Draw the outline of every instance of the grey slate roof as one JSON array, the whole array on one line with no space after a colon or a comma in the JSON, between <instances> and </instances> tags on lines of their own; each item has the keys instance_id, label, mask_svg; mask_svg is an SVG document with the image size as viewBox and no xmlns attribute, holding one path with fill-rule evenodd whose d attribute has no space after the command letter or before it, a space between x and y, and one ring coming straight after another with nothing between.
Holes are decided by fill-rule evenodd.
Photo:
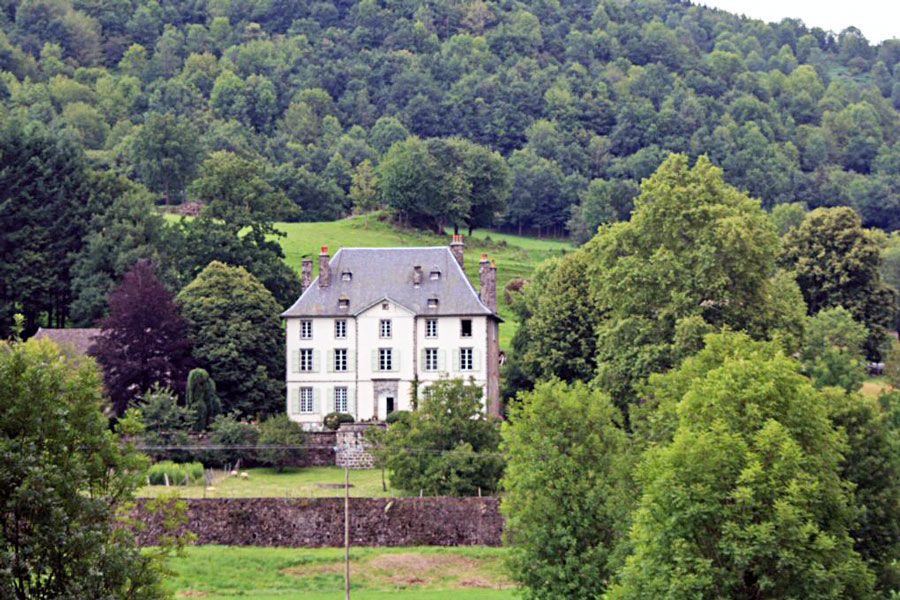
<instances>
[{"instance_id":1,"label":"grey slate roof","mask_svg":"<svg viewBox=\"0 0 900 600\"><path fill-rule=\"evenodd\" d=\"M61 346L67 346L71 347L80 354L87 354L88 349L101 331L99 328L65 328L61 329L43 328L39 328L34 337L36 339L49 339Z\"/></svg>"},{"instance_id":2,"label":"grey slate roof","mask_svg":"<svg viewBox=\"0 0 900 600\"><path fill-rule=\"evenodd\" d=\"M325 288L319 288L317 277L293 305L283 313L282 317L357 315L380 301L387 299L419 315L492 315L491 310L482 303L477 293L447 247L419 247L415 248L341 248L330 261L331 285ZM422 268L421 284L415 287L413 281L415 265ZM349 299L349 308L339 308L339 299ZM440 271L440 279L436 281L429 279L432 271ZM437 308L428 308L428 299L438 299ZM343 272L351 272L351 281L343 281Z\"/></svg>"}]
</instances>

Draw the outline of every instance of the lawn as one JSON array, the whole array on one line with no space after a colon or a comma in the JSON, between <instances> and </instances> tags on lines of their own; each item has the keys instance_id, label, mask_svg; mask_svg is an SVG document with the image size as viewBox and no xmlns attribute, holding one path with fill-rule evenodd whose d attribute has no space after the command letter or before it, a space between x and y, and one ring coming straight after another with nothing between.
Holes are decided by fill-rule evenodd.
<instances>
[{"instance_id":1,"label":"lawn","mask_svg":"<svg viewBox=\"0 0 900 600\"><path fill-rule=\"evenodd\" d=\"M296 598L323 600L343 597L343 550L338 548L304 549L209 546L196 546L187 549L184 556L172 559L169 566L175 574L167 578L166 585L179 598L201 597L209 600L242 599L262 600ZM433 547L406 548L355 548L351 550L352 597L361 600L413 599L434 600L505 600L515 598L515 590L504 572L502 562L505 550L498 548L470 547L439 548Z\"/></svg>"},{"instance_id":2,"label":"lawn","mask_svg":"<svg viewBox=\"0 0 900 600\"><path fill-rule=\"evenodd\" d=\"M161 485L145 486L139 489L137 493L138 497L153 497L175 491L182 497L189 498L215 497L220 498L281 497L298 498L343 496L344 470L338 467L311 467L300 469L288 469L282 474L268 468L255 468L243 470L249 476L245 479L239 476L231 476L223 472L216 472L216 482L212 491L207 491L203 485L179 486L166 487ZM381 469L369 469L367 470L351 470L350 475L350 495L354 497L376 497L397 496L402 494L388 486L387 493L382 488Z\"/></svg>"},{"instance_id":3,"label":"lawn","mask_svg":"<svg viewBox=\"0 0 900 600\"><path fill-rule=\"evenodd\" d=\"M877 398L882 392L890 390L892 386L890 384L886 376L872 376L867 378L863 383L860 392L864 395Z\"/></svg>"},{"instance_id":4,"label":"lawn","mask_svg":"<svg viewBox=\"0 0 900 600\"><path fill-rule=\"evenodd\" d=\"M321 245L328 245L332 257L341 247L390 247L437 246L449 244L450 231L445 237L418 230L398 228L372 215L366 228L364 217L354 217L328 222L278 223L276 227L287 235L280 240L287 263L299 273L302 257L314 258L314 275L318 270L318 257ZM505 322L501 325L500 336L501 347L508 349L516 327L515 317L504 301L504 287L513 278L528 278L539 263L553 256L559 256L573 247L568 242L552 239L542 239L506 234L485 230L476 230L471 238L466 237L466 273L477 289L479 276L479 257L483 251L496 261L498 269L498 309ZM179 218L173 215L166 215L170 220Z\"/></svg>"}]
</instances>

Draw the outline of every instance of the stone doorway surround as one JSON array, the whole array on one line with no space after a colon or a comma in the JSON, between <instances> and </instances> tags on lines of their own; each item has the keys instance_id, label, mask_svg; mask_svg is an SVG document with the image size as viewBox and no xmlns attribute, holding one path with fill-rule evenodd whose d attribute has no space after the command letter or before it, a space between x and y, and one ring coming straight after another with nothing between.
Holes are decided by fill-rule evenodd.
<instances>
[{"instance_id":1,"label":"stone doorway surround","mask_svg":"<svg viewBox=\"0 0 900 600\"><path fill-rule=\"evenodd\" d=\"M394 409L397 410L399 398L398 399L399 380L395 379L382 379L380 380L373 380L373 390L375 411L375 415L376 420L383 421L386 417L386 398L391 397L394 399Z\"/></svg>"}]
</instances>

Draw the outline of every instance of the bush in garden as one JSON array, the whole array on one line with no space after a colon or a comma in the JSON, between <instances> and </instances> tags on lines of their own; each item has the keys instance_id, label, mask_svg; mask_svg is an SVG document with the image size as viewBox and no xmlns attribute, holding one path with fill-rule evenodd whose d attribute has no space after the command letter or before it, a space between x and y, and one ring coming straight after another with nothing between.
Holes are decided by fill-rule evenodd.
<instances>
[{"instance_id":1,"label":"bush in garden","mask_svg":"<svg viewBox=\"0 0 900 600\"><path fill-rule=\"evenodd\" d=\"M259 450L259 459L263 462L272 466L280 473L291 463L301 459L305 449L296 447L288 448L284 446L302 446L304 442L304 432L299 424L289 419L287 415L278 415L263 422L260 426L259 446L278 446L274 448L263 449Z\"/></svg>"},{"instance_id":2,"label":"bush in garden","mask_svg":"<svg viewBox=\"0 0 900 600\"><path fill-rule=\"evenodd\" d=\"M186 403L194 412L195 419L193 425L195 431L203 431L207 429L213 420L221 411L221 403L216 391L215 383L205 369L197 368L190 371L187 381L186 392Z\"/></svg>"},{"instance_id":3,"label":"bush in garden","mask_svg":"<svg viewBox=\"0 0 900 600\"><path fill-rule=\"evenodd\" d=\"M171 461L163 461L152 465L148 471L148 480L151 485L164 485L168 482L169 485L179 485L194 484L203 480L204 474L204 468L203 464L199 462L183 463L175 463Z\"/></svg>"},{"instance_id":4,"label":"bush in garden","mask_svg":"<svg viewBox=\"0 0 900 600\"><path fill-rule=\"evenodd\" d=\"M324 426L331 431L335 431L339 429L342 423L354 423L355 421L354 417L350 414L346 413L332 412L325 416L323 420Z\"/></svg>"},{"instance_id":5,"label":"bush in garden","mask_svg":"<svg viewBox=\"0 0 900 600\"><path fill-rule=\"evenodd\" d=\"M149 447L176 446L192 445L191 439L188 433L195 418L193 410L178 405L176 396L171 389L154 386L151 390L144 394L141 400L140 408L145 430L143 437L143 445ZM187 462L194 458L188 451L153 449L144 451L155 460L172 460L178 462Z\"/></svg>"},{"instance_id":6,"label":"bush in garden","mask_svg":"<svg viewBox=\"0 0 900 600\"><path fill-rule=\"evenodd\" d=\"M236 412L217 416L211 427L210 443L215 446L240 446L240 448L211 450L207 454L205 462L222 467L235 464L239 459L243 462L253 461L256 452L251 448L256 445L259 437L259 430L255 425L239 420Z\"/></svg>"}]
</instances>

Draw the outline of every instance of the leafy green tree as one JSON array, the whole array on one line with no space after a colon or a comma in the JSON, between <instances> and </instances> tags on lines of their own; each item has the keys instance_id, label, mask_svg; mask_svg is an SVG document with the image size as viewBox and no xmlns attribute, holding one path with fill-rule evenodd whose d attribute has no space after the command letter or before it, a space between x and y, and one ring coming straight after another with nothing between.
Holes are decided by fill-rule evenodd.
<instances>
[{"instance_id":1,"label":"leafy green tree","mask_svg":"<svg viewBox=\"0 0 900 600\"><path fill-rule=\"evenodd\" d=\"M649 448L638 471L641 493L628 540L633 550L609 594L611 598L755 597L870 598L873 577L854 548L850 532L854 522L853 499L841 477L841 456L847 449L845 435L832 427L826 397L799 374L799 365L782 354L776 343L753 342L744 334L720 334L707 337L706 348L669 375L657 377L650 386L664 393L677 424L670 442Z\"/></svg>"},{"instance_id":2,"label":"leafy green tree","mask_svg":"<svg viewBox=\"0 0 900 600\"><path fill-rule=\"evenodd\" d=\"M866 561L877 578L877 589L887 598L900 583L900 567L897 562L900 551L900 454L900 429L891 420L892 413L896 414L898 398L896 392L885 395L880 399L888 405L882 407L877 400L858 394L840 394L831 392L829 401L833 423L847 433L848 447L842 467L842 477L855 486L854 495L858 512L856 523L851 531L857 552Z\"/></svg>"},{"instance_id":3,"label":"leafy green tree","mask_svg":"<svg viewBox=\"0 0 900 600\"><path fill-rule=\"evenodd\" d=\"M621 422L621 415L607 396L580 383L570 386L558 381L539 383L533 391L521 394L510 409L509 422L504 424L502 449L509 458L502 484L504 490L502 510L506 518L506 533L511 555L509 561L512 574L528 598L596 598L601 597L616 569L616 548L627 532L631 507L634 501L630 476L632 462L630 444Z\"/></svg>"},{"instance_id":4,"label":"leafy green tree","mask_svg":"<svg viewBox=\"0 0 900 600\"><path fill-rule=\"evenodd\" d=\"M138 407L144 426L142 437L144 451L156 461L169 460L180 462L190 462L193 458L188 451L168 449L167 446L185 446L190 444L189 432L197 417L193 407L179 405L177 395L170 389L155 384L141 396Z\"/></svg>"},{"instance_id":5,"label":"leafy green tree","mask_svg":"<svg viewBox=\"0 0 900 600\"><path fill-rule=\"evenodd\" d=\"M804 373L810 377L816 387L833 386L840 387L851 393L859 390L865 377L864 360L865 356L864 347L869 334L865 326L855 321L849 311L841 307L837 307L823 310L807 319L800 352L800 358Z\"/></svg>"},{"instance_id":6,"label":"leafy green tree","mask_svg":"<svg viewBox=\"0 0 900 600\"><path fill-rule=\"evenodd\" d=\"M95 207L82 249L74 261L72 288L74 299L71 310L73 321L79 326L92 327L106 312L108 295L129 269L140 259L147 259L159 265L163 246L165 223L163 217L154 210L153 198L145 188L123 177L110 174L93 174L92 179L92 190L91 204Z\"/></svg>"},{"instance_id":7,"label":"leafy green tree","mask_svg":"<svg viewBox=\"0 0 900 600\"><path fill-rule=\"evenodd\" d=\"M0 342L0 451L5 457L0 466L0 505L9 525L0 539L0 564L5 575L0 578L0 596L7 598L137 598L145 600L168 597L162 586L162 565L167 552L141 552L128 529L119 526L119 511L131 502L147 468L146 458L111 432L103 412L102 379L93 361L61 355L60 349L49 341Z\"/></svg>"},{"instance_id":8,"label":"leafy green tree","mask_svg":"<svg viewBox=\"0 0 900 600\"><path fill-rule=\"evenodd\" d=\"M572 208L572 215L567 224L568 230L577 243L585 243L596 235L599 226L609 223L627 220L631 214L634 198L639 194L640 190L636 184L628 180L610 180L596 179L591 181L588 187L580 196L580 203Z\"/></svg>"},{"instance_id":9,"label":"leafy green tree","mask_svg":"<svg viewBox=\"0 0 900 600\"><path fill-rule=\"evenodd\" d=\"M779 235L783 237L791 229L800 225L808 212L805 206L801 203L788 203L784 204L779 204L773 207L770 215L773 222Z\"/></svg>"},{"instance_id":10,"label":"leafy green tree","mask_svg":"<svg viewBox=\"0 0 900 600\"><path fill-rule=\"evenodd\" d=\"M746 331L758 339L779 335L798 339L803 320L802 303L797 290L776 277L775 258L779 247L777 233L760 204L724 182L722 171L702 156L691 169L686 156L676 154L665 161L653 176L643 182L631 220L604 228L585 248L591 257L591 280L595 307L602 317L597 327L597 382L620 403L634 398L634 385L652 373L673 367L685 354L676 343L680 331L699 318L713 330L727 328Z\"/></svg>"},{"instance_id":11,"label":"leafy green tree","mask_svg":"<svg viewBox=\"0 0 900 600\"><path fill-rule=\"evenodd\" d=\"M368 229L368 224L369 212L377 208L379 196L378 187L379 183L378 178L372 166L371 162L367 159L358 165L353 173L350 191L350 197L353 202L356 211L365 215L365 223L364 227Z\"/></svg>"},{"instance_id":12,"label":"leafy green tree","mask_svg":"<svg viewBox=\"0 0 900 600\"><path fill-rule=\"evenodd\" d=\"M895 309L896 293L882 282L880 273L881 259L879 244L873 234L863 228L859 215L848 207L818 208L808 214L801 224L786 235L781 259L784 265L793 271L807 304L810 315L827 308L842 306L869 329L866 351L870 358L878 357L885 342L887 328L891 325Z\"/></svg>"},{"instance_id":13,"label":"leafy green tree","mask_svg":"<svg viewBox=\"0 0 900 600\"><path fill-rule=\"evenodd\" d=\"M178 294L177 298L194 344L193 355L205 367L216 382L223 410L227 412L238 411L241 415L274 414L281 410L284 398L282 329L279 319L281 308L264 286L242 267L233 267L214 261Z\"/></svg>"},{"instance_id":14,"label":"leafy green tree","mask_svg":"<svg viewBox=\"0 0 900 600\"><path fill-rule=\"evenodd\" d=\"M206 370L201 368L196 368L189 371L185 395L185 403L193 412L195 416L193 427L195 431L205 431L221 411L221 403L216 391L215 383Z\"/></svg>"},{"instance_id":15,"label":"leafy green tree","mask_svg":"<svg viewBox=\"0 0 900 600\"><path fill-rule=\"evenodd\" d=\"M498 451L500 439L499 424L495 418L485 415L483 401L483 389L472 382L466 383L459 379L437 381L419 394L420 399L418 409L389 427L387 431L376 437L376 447L372 450L389 471L391 483L394 487L411 492L420 491L427 495L471 496L481 491L488 493L496 491L503 468L503 460Z\"/></svg>"},{"instance_id":16,"label":"leafy green tree","mask_svg":"<svg viewBox=\"0 0 900 600\"><path fill-rule=\"evenodd\" d=\"M183 199L186 186L195 174L201 158L201 150L198 133L191 124L175 115L151 113L136 134L133 142L131 159L137 173L148 188L163 195L167 202L179 202Z\"/></svg>"},{"instance_id":17,"label":"leafy green tree","mask_svg":"<svg viewBox=\"0 0 900 600\"><path fill-rule=\"evenodd\" d=\"M262 448L259 453L259 459L275 468L280 474L288 466L303 458L304 451L303 447L305 439L302 427L297 423L293 421L285 414L280 414L269 418L260 424L258 443Z\"/></svg>"},{"instance_id":18,"label":"leafy green tree","mask_svg":"<svg viewBox=\"0 0 900 600\"><path fill-rule=\"evenodd\" d=\"M221 414L214 419L210 428L210 441L212 445L226 447L225 449L210 451L204 459L204 463L218 465L222 467L232 467L239 461L255 460L256 456L255 449L259 436L259 430L255 425L241 420L236 412Z\"/></svg>"}]
</instances>

